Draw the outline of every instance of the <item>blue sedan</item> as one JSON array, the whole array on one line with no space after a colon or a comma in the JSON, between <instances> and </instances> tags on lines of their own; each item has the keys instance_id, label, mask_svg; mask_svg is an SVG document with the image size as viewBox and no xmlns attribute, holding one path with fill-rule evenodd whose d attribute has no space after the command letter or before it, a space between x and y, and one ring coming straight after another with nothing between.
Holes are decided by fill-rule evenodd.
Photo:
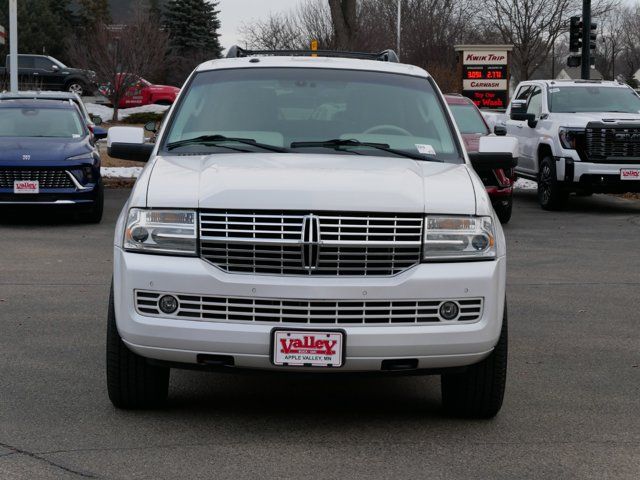
<instances>
[{"instance_id":1,"label":"blue sedan","mask_svg":"<svg viewBox=\"0 0 640 480\"><path fill-rule=\"evenodd\" d=\"M88 128L75 104L71 101L27 100L8 100L0 102L0 205L34 205L71 207L86 222L99 223L102 217L104 194L100 171L100 156L95 144L97 138Z\"/></svg>"}]
</instances>

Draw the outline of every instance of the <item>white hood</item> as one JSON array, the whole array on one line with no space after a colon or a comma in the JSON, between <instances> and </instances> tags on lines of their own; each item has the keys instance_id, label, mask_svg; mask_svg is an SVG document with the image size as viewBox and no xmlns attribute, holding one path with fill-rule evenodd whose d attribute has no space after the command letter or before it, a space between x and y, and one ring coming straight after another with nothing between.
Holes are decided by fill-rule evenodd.
<instances>
[{"instance_id":1,"label":"white hood","mask_svg":"<svg viewBox=\"0 0 640 480\"><path fill-rule=\"evenodd\" d=\"M403 158L309 154L222 154L206 156L173 156L157 158L150 176L147 192L147 207L239 209L259 209L321 211L415 212L465 214L476 214L476 194L466 165L456 165L412 160Z\"/></svg>"},{"instance_id":2,"label":"white hood","mask_svg":"<svg viewBox=\"0 0 640 480\"><path fill-rule=\"evenodd\" d=\"M558 123L558 125L570 127L585 127L590 122L615 121L627 122L632 121L640 122L640 113L635 114L610 112L606 113L602 112L582 112L578 113L553 113L553 120Z\"/></svg>"}]
</instances>

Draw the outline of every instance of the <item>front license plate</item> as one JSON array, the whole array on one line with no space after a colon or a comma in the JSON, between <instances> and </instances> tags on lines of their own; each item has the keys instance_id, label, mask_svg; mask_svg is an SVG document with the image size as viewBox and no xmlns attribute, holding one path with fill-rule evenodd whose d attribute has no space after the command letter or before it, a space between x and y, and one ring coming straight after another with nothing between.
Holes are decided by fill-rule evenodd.
<instances>
[{"instance_id":1,"label":"front license plate","mask_svg":"<svg viewBox=\"0 0 640 480\"><path fill-rule=\"evenodd\" d=\"M272 360L274 365L283 366L318 367L332 368L341 367L343 363L344 344L345 334L339 331L312 331L290 330L274 330L272 337Z\"/></svg>"},{"instance_id":2,"label":"front license plate","mask_svg":"<svg viewBox=\"0 0 640 480\"><path fill-rule=\"evenodd\" d=\"M621 180L640 180L640 169L621 169L620 172L620 176Z\"/></svg>"},{"instance_id":3,"label":"front license plate","mask_svg":"<svg viewBox=\"0 0 640 480\"><path fill-rule=\"evenodd\" d=\"M14 180L14 194L39 194L39 181L23 180Z\"/></svg>"}]
</instances>

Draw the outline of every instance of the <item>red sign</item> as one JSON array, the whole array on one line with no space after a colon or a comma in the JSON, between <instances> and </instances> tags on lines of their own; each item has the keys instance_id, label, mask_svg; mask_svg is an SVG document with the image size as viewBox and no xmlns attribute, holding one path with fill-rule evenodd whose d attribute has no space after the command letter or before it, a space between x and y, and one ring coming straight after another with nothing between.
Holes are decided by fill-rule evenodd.
<instances>
[{"instance_id":1,"label":"red sign","mask_svg":"<svg viewBox=\"0 0 640 480\"><path fill-rule=\"evenodd\" d=\"M506 91L463 91L464 96L471 99L480 109L506 109L508 104L507 93Z\"/></svg>"}]
</instances>

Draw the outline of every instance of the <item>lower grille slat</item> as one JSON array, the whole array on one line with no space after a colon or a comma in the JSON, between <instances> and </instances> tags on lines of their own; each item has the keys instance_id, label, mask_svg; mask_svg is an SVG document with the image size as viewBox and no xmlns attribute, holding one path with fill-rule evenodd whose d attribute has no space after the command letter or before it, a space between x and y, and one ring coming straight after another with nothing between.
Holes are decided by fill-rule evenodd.
<instances>
[{"instance_id":1,"label":"lower grille slat","mask_svg":"<svg viewBox=\"0 0 640 480\"><path fill-rule=\"evenodd\" d=\"M179 301L179 308L174 314L166 315L159 310L158 301L165 293L135 291L136 310L141 314L167 318L188 318L201 321L240 322L269 324L294 324L305 325L318 323L335 325L374 324L416 324L445 322L439 315L439 307L444 302L453 300L392 300L388 301L372 300L312 300L201 296L173 294ZM454 322L476 322L483 316L483 298L455 300L460 308L460 314Z\"/></svg>"}]
</instances>

